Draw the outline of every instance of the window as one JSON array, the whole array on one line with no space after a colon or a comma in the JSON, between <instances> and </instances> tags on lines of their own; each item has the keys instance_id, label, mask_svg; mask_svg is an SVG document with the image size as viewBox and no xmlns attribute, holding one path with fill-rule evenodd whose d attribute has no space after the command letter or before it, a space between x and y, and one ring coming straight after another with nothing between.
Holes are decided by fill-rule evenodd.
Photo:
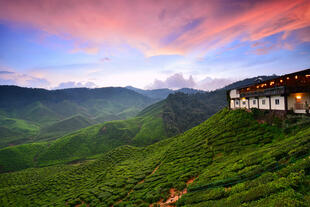
<instances>
[{"instance_id":1,"label":"window","mask_svg":"<svg viewBox=\"0 0 310 207\"><path fill-rule=\"evenodd\" d=\"M239 101L236 101L236 105L239 105Z\"/></svg>"},{"instance_id":2,"label":"window","mask_svg":"<svg viewBox=\"0 0 310 207\"><path fill-rule=\"evenodd\" d=\"M280 104L280 100L279 99L275 99L275 104L278 105Z\"/></svg>"},{"instance_id":3,"label":"window","mask_svg":"<svg viewBox=\"0 0 310 207\"><path fill-rule=\"evenodd\" d=\"M265 105L266 103L266 101L264 100L262 100L262 105Z\"/></svg>"},{"instance_id":4,"label":"window","mask_svg":"<svg viewBox=\"0 0 310 207\"><path fill-rule=\"evenodd\" d=\"M253 105L256 105L256 100L253 100Z\"/></svg>"},{"instance_id":5,"label":"window","mask_svg":"<svg viewBox=\"0 0 310 207\"><path fill-rule=\"evenodd\" d=\"M245 103L247 102L243 101L243 105L247 104Z\"/></svg>"}]
</instances>

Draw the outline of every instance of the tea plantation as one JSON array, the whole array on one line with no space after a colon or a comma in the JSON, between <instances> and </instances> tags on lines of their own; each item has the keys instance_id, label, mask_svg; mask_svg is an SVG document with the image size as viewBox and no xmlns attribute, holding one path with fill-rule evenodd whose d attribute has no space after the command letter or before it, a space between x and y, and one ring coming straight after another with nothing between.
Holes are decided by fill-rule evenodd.
<instances>
[{"instance_id":1,"label":"tea plantation","mask_svg":"<svg viewBox=\"0 0 310 207\"><path fill-rule=\"evenodd\" d=\"M193 207L219 206L310 206L310 125L307 118L299 117L281 122L268 124L257 121L255 114L246 112L242 110L231 111L224 109L203 123L175 137L166 139L145 147L135 147L126 145L118 147L104 154L94 156L85 161L39 168L30 168L16 172L0 174L0 206L112 206L116 207L127 206L189 206Z\"/></svg>"}]
</instances>

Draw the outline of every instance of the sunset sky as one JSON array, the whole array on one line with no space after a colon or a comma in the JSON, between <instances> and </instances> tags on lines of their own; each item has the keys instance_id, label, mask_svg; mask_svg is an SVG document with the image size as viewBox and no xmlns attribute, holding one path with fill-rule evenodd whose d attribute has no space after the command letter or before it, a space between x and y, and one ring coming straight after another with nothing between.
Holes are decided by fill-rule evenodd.
<instances>
[{"instance_id":1,"label":"sunset sky","mask_svg":"<svg viewBox=\"0 0 310 207\"><path fill-rule=\"evenodd\" d=\"M210 90L224 86L234 81L259 75L283 74L310 68L310 0L281 0L277 1L227 0L86 0L0 0L0 85L14 85L52 89L58 88L81 87L132 86L142 88L175 88L189 87Z\"/></svg>"}]
</instances>

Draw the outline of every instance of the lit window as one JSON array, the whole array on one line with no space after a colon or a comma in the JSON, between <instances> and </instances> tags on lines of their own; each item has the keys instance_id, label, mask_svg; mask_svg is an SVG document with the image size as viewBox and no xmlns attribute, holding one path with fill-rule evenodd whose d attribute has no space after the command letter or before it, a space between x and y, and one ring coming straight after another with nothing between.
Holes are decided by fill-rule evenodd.
<instances>
[{"instance_id":1,"label":"lit window","mask_svg":"<svg viewBox=\"0 0 310 207\"><path fill-rule=\"evenodd\" d=\"M264 100L262 100L262 105L265 105L266 103L266 101Z\"/></svg>"},{"instance_id":2,"label":"lit window","mask_svg":"<svg viewBox=\"0 0 310 207\"><path fill-rule=\"evenodd\" d=\"M280 100L279 99L275 99L275 104L278 105L280 104Z\"/></svg>"}]
</instances>

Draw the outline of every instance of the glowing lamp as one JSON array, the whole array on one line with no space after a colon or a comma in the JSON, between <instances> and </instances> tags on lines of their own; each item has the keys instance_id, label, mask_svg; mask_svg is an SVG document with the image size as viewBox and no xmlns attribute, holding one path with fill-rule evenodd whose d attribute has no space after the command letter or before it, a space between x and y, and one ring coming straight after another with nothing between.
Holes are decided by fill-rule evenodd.
<instances>
[{"instance_id":1,"label":"glowing lamp","mask_svg":"<svg viewBox=\"0 0 310 207\"><path fill-rule=\"evenodd\" d=\"M281 78L280 83L283 83L283 80Z\"/></svg>"},{"instance_id":2,"label":"glowing lamp","mask_svg":"<svg viewBox=\"0 0 310 207\"><path fill-rule=\"evenodd\" d=\"M301 100L301 96L299 95L297 95L296 98L297 100Z\"/></svg>"},{"instance_id":3,"label":"glowing lamp","mask_svg":"<svg viewBox=\"0 0 310 207\"><path fill-rule=\"evenodd\" d=\"M291 78L287 77L287 81L288 80Z\"/></svg>"},{"instance_id":4,"label":"glowing lamp","mask_svg":"<svg viewBox=\"0 0 310 207\"><path fill-rule=\"evenodd\" d=\"M298 76L296 74L295 79L298 79Z\"/></svg>"}]
</instances>

